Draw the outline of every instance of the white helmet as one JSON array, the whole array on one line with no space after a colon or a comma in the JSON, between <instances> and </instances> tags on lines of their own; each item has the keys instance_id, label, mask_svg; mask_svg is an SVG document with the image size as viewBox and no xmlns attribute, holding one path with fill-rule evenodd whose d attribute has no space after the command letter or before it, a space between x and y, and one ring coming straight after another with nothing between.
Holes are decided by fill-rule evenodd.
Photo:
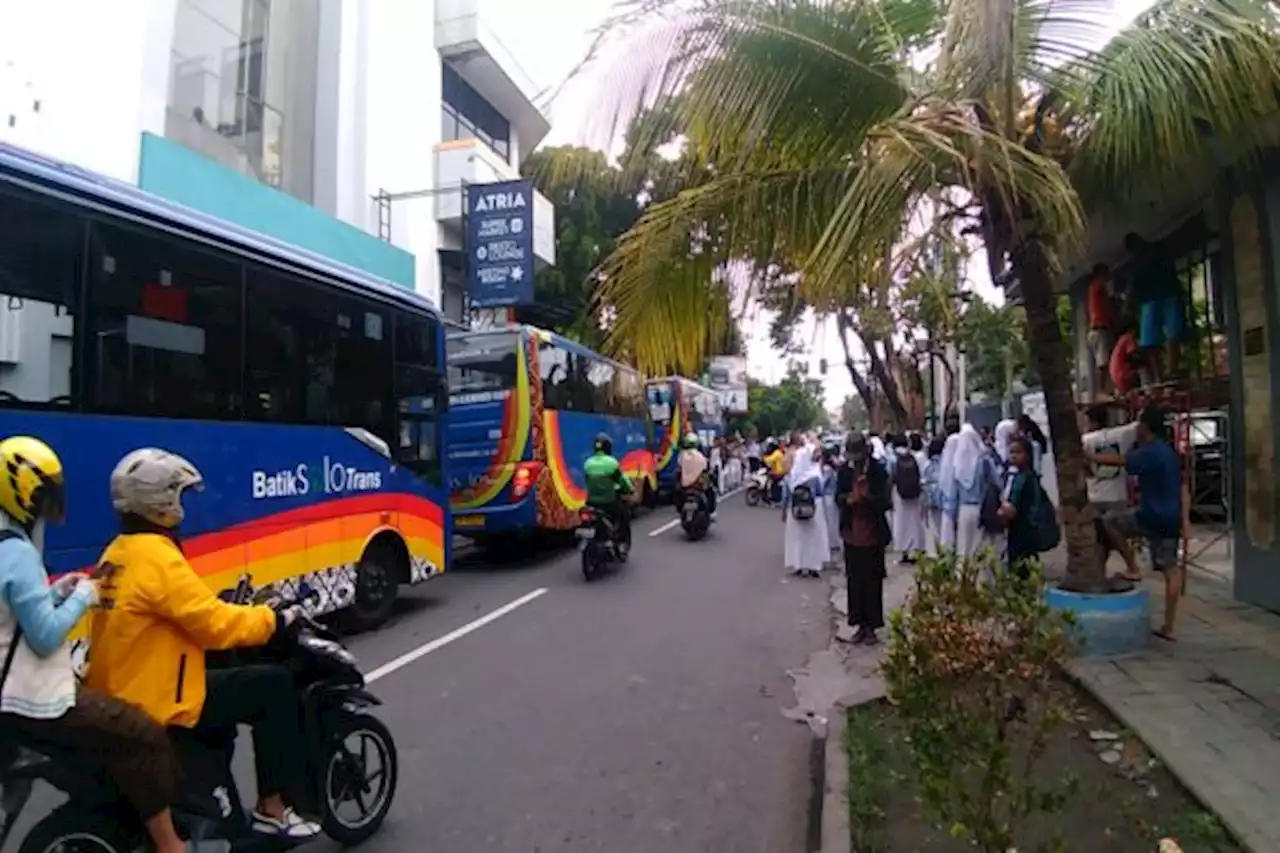
<instances>
[{"instance_id":1,"label":"white helmet","mask_svg":"<svg viewBox=\"0 0 1280 853\"><path fill-rule=\"evenodd\" d=\"M143 448L131 452L121 459L110 476L110 489L113 507L117 513L136 515L154 524L167 528L177 527L183 519L182 493L188 488L202 489L203 477L195 466L183 457L158 448Z\"/></svg>"}]
</instances>

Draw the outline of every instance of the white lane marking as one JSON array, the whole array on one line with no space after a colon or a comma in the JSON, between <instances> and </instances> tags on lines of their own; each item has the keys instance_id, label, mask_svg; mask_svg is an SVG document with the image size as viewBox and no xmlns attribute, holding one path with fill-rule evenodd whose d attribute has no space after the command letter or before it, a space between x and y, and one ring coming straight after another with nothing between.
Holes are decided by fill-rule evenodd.
<instances>
[{"instance_id":1,"label":"white lane marking","mask_svg":"<svg viewBox=\"0 0 1280 853\"><path fill-rule=\"evenodd\" d=\"M549 588L539 588L494 610L453 631L414 649L378 667L365 675L365 683L371 683L398 670L494 621L535 600L548 592Z\"/></svg>"},{"instance_id":2,"label":"white lane marking","mask_svg":"<svg viewBox=\"0 0 1280 853\"><path fill-rule=\"evenodd\" d=\"M673 528L681 522L681 518L677 518L668 522L649 532L647 536L655 537Z\"/></svg>"},{"instance_id":3,"label":"white lane marking","mask_svg":"<svg viewBox=\"0 0 1280 853\"><path fill-rule=\"evenodd\" d=\"M648 536L655 537L660 535L680 524L681 518L677 518L662 525L648 533ZM737 494L745 490L746 486L740 486L725 493L719 496L721 501Z\"/></svg>"}]
</instances>

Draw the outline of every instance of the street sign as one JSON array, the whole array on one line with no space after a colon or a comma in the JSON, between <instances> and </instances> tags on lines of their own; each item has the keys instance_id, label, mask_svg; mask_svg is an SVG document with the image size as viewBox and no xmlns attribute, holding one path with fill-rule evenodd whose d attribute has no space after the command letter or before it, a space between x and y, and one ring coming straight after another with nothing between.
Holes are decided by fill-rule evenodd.
<instances>
[{"instance_id":1,"label":"street sign","mask_svg":"<svg viewBox=\"0 0 1280 853\"><path fill-rule=\"evenodd\" d=\"M467 186L467 245L468 293L473 308L506 307L531 303L533 299L533 187L531 181L520 180L489 184L472 184Z\"/></svg>"}]
</instances>

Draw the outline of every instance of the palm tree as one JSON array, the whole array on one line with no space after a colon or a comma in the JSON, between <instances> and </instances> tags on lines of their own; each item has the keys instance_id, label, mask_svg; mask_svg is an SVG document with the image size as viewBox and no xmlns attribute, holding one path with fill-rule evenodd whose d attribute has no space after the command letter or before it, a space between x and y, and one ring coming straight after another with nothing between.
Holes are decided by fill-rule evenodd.
<instances>
[{"instance_id":1,"label":"palm tree","mask_svg":"<svg viewBox=\"0 0 1280 853\"><path fill-rule=\"evenodd\" d=\"M1139 184L1189 174L1207 159L1204 122L1245 153L1263 143L1261 119L1280 112L1280 42L1274 5L1264 0L1163 0L1108 41L1103 28L1110 4L1095 0L647 0L630 4L601 34L596 47L617 71L610 84L617 117L676 95L689 150L713 173L710 180L650 209L605 262L597 297L613 317L609 339L645 364L678 350L679 368L695 367L708 296L689 281L662 275L663 267L713 234L715 260L789 264L800 270L799 293L811 305L837 308L894 272L902 247L920 235L910 223L923 212L981 235L995 281L1019 280L1058 460L1064 529L1069 557L1067 588L1101 591L1107 580L1093 558L1094 536L1065 343L1057 322L1053 285L1082 254L1087 210L1122 199Z\"/></svg>"}]
</instances>

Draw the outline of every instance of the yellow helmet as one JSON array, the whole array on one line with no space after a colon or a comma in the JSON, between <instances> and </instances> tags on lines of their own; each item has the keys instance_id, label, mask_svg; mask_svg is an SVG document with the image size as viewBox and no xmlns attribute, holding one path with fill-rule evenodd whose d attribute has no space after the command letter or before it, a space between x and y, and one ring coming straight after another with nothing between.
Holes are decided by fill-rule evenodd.
<instances>
[{"instance_id":1,"label":"yellow helmet","mask_svg":"<svg viewBox=\"0 0 1280 853\"><path fill-rule=\"evenodd\" d=\"M0 508L17 522L29 529L42 518L52 522L62 521L65 505L65 492L62 462L53 449L39 439L27 436L15 436L0 441Z\"/></svg>"}]
</instances>

